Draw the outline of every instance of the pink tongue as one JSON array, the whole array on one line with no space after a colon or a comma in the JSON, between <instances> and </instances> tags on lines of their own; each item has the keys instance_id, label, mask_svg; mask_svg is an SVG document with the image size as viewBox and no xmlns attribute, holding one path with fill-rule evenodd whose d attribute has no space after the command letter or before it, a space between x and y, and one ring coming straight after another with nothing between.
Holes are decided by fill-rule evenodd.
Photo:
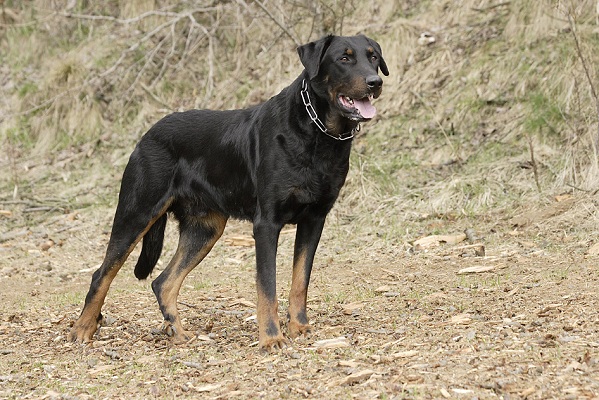
<instances>
[{"instance_id":1,"label":"pink tongue","mask_svg":"<svg viewBox=\"0 0 599 400\"><path fill-rule=\"evenodd\" d=\"M376 108L372 106L372 105L367 97L363 99L359 99L361 100L354 99L354 106L360 113L363 118L371 119L372 118L376 115Z\"/></svg>"}]
</instances>

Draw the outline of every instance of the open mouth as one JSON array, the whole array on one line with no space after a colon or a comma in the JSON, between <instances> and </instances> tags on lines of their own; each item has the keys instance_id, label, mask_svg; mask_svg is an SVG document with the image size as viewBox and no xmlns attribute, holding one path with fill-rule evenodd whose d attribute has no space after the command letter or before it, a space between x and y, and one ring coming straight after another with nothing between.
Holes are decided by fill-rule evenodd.
<instances>
[{"instance_id":1,"label":"open mouth","mask_svg":"<svg viewBox=\"0 0 599 400\"><path fill-rule=\"evenodd\" d=\"M355 99L348 96L342 95L338 96L339 102L343 109L351 115L349 119L359 120L372 119L376 114L376 108L371 104L371 100L374 98L373 94L370 94L360 99Z\"/></svg>"}]
</instances>

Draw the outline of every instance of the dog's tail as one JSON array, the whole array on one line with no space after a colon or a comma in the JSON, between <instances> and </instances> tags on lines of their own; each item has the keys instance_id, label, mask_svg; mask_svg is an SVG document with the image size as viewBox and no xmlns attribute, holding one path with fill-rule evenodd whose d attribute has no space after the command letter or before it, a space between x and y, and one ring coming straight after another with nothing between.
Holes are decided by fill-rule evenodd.
<instances>
[{"instance_id":1,"label":"dog's tail","mask_svg":"<svg viewBox=\"0 0 599 400\"><path fill-rule=\"evenodd\" d=\"M147 278L154 268L161 254L163 246L164 234L167 221L167 217L165 213L157 220L148 231L143 238L142 249L134 270L135 277L141 280Z\"/></svg>"}]
</instances>

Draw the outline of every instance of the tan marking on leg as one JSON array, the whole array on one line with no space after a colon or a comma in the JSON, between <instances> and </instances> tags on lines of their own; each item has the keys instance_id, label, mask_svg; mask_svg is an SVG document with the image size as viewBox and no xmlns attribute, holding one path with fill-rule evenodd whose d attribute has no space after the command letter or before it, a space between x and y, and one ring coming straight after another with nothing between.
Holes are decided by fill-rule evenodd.
<instances>
[{"instance_id":1,"label":"tan marking on leg","mask_svg":"<svg viewBox=\"0 0 599 400\"><path fill-rule=\"evenodd\" d=\"M98 327L100 322L98 319L105 297L112 281L117 273L111 273L103 278L97 290L95 295L90 302L86 304L79 317L74 324L71 329L68 336L68 340L78 342L85 343L91 341L92 338ZM121 266L116 264L110 269L118 271Z\"/></svg>"},{"instance_id":2,"label":"tan marking on leg","mask_svg":"<svg viewBox=\"0 0 599 400\"><path fill-rule=\"evenodd\" d=\"M154 218L148 223L146 227L136 238L122 257L117 260L114 264L107 268L107 273L103 276L94 296L89 303L85 304L80 316L75 322L67 338L71 341L80 342L89 342L98 328L98 319L107 293L113 280L124 263L139 242L152 226L168 209L172 203L173 199L171 198ZM103 264L100 268L104 267Z\"/></svg>"},{"instance_id":3,"label":"tan marking on leg","mask_svg":"<svg viewBox=\"0 0 599 400\"><path fill-rule=\"evenodd\" d=\"M278 303L275 295L275 300L273 301L267 297L262 288L258 285L257 319L259 331L259 347L269 352L274 350L283 348L287 343L287 341L281 333L278 315Z\"/></svg>"},{"instance_id":4,"label":"tan marking on leg","mask_svg":"<svg viewBox=\"0 0 599 400\"><path fill-rule=\"evenodd\" d=\"M193 258L186 260L191 248L190 238L180 237L179 243L175 255L161 275L165 273L166 280L160 285L160 292L156 294L159 303L165 319L162 329L164 333L172 337L175 343L181 343L187 341L193 336L185 331L181 322L177 307L177 299L183 282L186 277L206 256L221 236L224 230L227 220L226 216L216 213L210 213L208 216L198 219L197 223L209 228L214 229L215 233ZM170 321L166 320L166 316L170 316L174 320Z\"/></svg>"},{"instance_id":5,"label":"tan marking on leg","mask_svg":"<svg viewBox=\"0 0 599 400\"><path fill-rule=\"evenodd\" d=\"M288 326L290 337L294 338L302 334L308 333L311 327L308 323L307 312L306 307L308 282L306 282L306 252L302 251L296 258L293 266L292 281L289 298L289 310L288 308L289 319Z\"/></svg>"}]
</instances>

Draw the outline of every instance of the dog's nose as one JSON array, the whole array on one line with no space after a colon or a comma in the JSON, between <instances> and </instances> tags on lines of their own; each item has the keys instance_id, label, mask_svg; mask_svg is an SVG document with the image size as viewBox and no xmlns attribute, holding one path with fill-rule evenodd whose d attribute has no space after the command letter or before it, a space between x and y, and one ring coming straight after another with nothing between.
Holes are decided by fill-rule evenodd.
<instances>
[{"instance_id":1,"label":"dog's nose","mask_svg":"<svg viewBox=\"0 0 599 400\"><path fill-rule=\"evenodd\" d=\"M374 90L378 89L382 86L383 82L382 78L377 75L372 75L366 78L366 84L368 85L369 89Z\"/></svg>"}]
</instances>

